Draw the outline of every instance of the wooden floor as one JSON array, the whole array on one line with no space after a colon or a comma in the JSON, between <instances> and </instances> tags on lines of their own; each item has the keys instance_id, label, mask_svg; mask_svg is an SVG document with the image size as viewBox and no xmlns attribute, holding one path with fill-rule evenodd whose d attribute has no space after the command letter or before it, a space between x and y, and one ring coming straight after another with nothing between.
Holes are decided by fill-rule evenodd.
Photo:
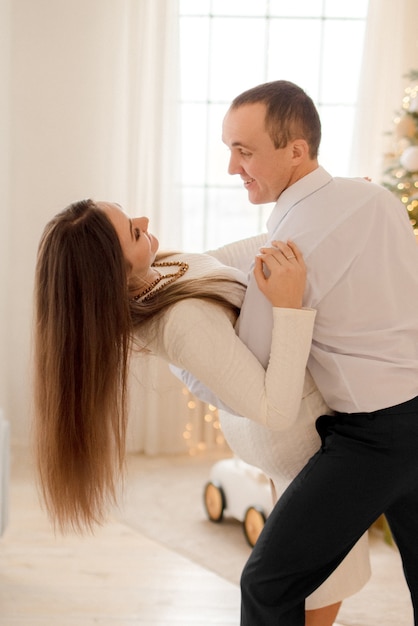
<instances>
[{"instance_id":1,"label":"wooden floor","mask_svg":"<svg viewBox=\"0 0 418 626\"><path fill-rule=\"evenodd\" d=\"M12 450L12 477L10 487L10 516L6 531L0 539L0 626L239 626L240 596L238 587L159 543L144 536L140 532L116 519L112 520L92 536L54 536L49 522L41 509L33 480L33 472L28 451ZM383 542L381 549L373 555L375 568L374 580L356 596L345 601L339 619L340 624L355 626L407 626L412 624L410 605L398 555Z\"/></svg>"},{"instance_id":2,"label":"wooden floor","mask_svg":"<svg viewBox=\"0 0 418 626\"><path fill-rule=\"evenodd\" d=\"M237 626L239 622L239 589L232 584L118 522L112 521L92 536L82 537L74 535L55 537L48 521L40 508L35 488L31 479L32 471L27 462L15 459L12 465L12 478L10 490L10 517L7 529L0 541L0 626L213 626Z\"/></svg>"}]
</instances>

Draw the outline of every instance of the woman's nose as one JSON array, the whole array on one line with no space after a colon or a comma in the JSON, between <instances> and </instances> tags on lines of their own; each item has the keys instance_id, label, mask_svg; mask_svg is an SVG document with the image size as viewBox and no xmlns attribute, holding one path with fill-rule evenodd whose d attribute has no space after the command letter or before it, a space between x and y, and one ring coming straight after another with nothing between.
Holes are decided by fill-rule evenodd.
<instances>
[{"instance_id":1,"label":"woman's nose","mask_svg":"<svg viewBox=\"0 0 418 626\"><path fill-rule=\"evenodd\" d=\"M145 233L148 229L149 222L149 218L144 216L142 217L135 218L136 226L140 228L141 231L145 231Z\"/></svg>"}]
</instances>

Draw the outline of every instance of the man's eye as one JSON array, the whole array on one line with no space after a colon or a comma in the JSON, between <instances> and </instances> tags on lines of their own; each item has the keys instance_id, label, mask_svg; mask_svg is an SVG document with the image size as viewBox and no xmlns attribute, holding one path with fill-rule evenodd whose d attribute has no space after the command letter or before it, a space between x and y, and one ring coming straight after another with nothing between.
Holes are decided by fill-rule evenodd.
<instances>
[{"instance_id":1,"label":"man's eye","mask_svg":"<svg viewBox=\"0 0 418 626\"><path fill-rule=\"evenodd\" d=\"M140 236L140 232L139 228L134 228L134 234L136 242L138 239L139 241Z\"/></svg>"},{"instance_id":2,"label":"man's eye","mask_svg":"<svg viewBox=\"0 0 418 626\"><path fill-rule=\"evenodd\" d=\"M251 156L249 155L252 154L248 152L243 150L240 150L240 154L245 157Z\"/></svg>"}]
</instances>

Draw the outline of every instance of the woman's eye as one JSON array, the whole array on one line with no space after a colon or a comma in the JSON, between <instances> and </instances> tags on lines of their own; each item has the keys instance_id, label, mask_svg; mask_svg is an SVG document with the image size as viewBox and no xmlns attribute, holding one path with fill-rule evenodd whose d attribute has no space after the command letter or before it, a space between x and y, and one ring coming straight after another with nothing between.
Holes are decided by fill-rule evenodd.
<instances>
[{"instance_id":1,"label":"woman's eye","mask_svg":"<svg viewBox=\"0 0 418 626\"><path fill-rule=\"evenodd\" d=\"M139 241L140 236L140 232L139 228L134 228L134 234L136 242L138 239Z\"/></svg>"}]
</instances>

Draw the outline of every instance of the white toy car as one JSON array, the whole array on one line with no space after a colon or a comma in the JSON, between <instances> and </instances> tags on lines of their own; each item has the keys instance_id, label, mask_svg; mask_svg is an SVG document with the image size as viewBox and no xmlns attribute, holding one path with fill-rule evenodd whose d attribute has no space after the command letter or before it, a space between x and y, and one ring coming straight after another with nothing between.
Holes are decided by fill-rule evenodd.
<instances>
[{"instance_id":1,"label":"white toy car","mask_svg":"<svg viewBox=\"0 0 418 626\"><path fill-rule=\"evenodd\" d=\"M219 461L212 466L209 477L209 481L204 487L204 505L209 519L214 522L221 522L225 514L242 522L245 536L250 546L254 546L264 526L265 522L273 507L272 493L269 478L259 469L246 463L237 457Z\"/></svg>"}]
</instances>

